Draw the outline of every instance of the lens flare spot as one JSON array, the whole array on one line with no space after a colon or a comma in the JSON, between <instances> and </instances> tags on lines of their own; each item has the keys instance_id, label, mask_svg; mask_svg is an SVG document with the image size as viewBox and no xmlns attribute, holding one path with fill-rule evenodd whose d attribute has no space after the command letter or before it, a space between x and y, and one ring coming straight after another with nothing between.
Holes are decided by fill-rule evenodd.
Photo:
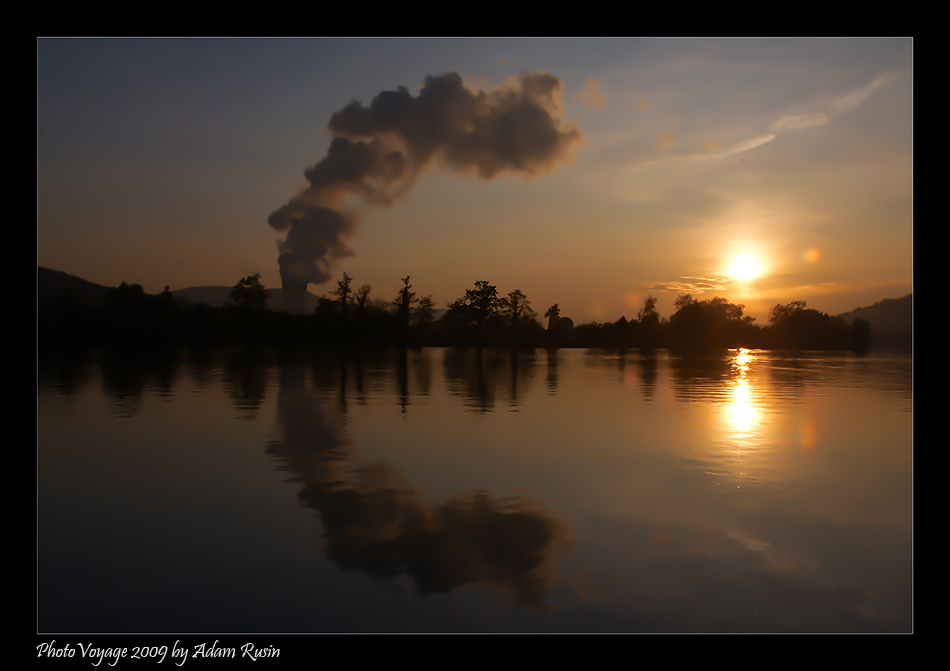
<instances>
[{"instance_id":1,"label":"lens flare spot","mask_svg":"<svg viewBox=\"0 0 950 671\"><path fill-rule=\"evenodd\" d=\"M809 263L816 263L821 259L822 255L822 251L817 247L813 247L806 250L803 255L805 261Z\"/></svg>"}]
</instances>

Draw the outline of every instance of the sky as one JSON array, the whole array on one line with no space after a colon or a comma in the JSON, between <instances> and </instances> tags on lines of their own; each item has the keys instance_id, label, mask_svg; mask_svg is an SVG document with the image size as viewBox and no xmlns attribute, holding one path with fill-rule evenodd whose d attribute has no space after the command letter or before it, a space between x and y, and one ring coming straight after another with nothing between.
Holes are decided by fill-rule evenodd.
<instances>
[{"instance_id":1,"label":"sky","mask_svg":"<svg viewBox=\"0 0 950 671\"><path fill-rule=\"evenodd\" d=\"M108 286L137 282L149 293L206 285L231 285L256 272L268 289L296 279L317 295L330 294L345 271L355 287L371 285L370 299L393 300L408 275L414 290L444 308L481 279L505 294L520 289L540 316L554 303L576 323L635 318L647 296L655 296L660 314L669 318L680 293L702 300L723 296L765 326L769 308L796 300L833 315L913 291L913 40L909 38L221 38L38 38L37 43L37 264Z\"/></svg>"}]
</instances>

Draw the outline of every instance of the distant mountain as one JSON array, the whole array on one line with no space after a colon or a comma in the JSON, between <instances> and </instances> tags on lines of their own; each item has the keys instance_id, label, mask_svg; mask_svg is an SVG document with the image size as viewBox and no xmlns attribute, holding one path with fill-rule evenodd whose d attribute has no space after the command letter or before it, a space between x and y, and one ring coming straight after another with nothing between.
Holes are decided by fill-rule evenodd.
<instances>
[{"instance_id":1,"label":"distant mountain","mask_svg":"<svg viewBox=\"0 0 950 671\"><path fill-rule=\"evenodd\" d=\"M229 301L230 287L220 286L199 286L171 291L172 296L175 298L176 302L182 302L194 304L201 304L217 308L223 307Z\"/></svg>"},{"instance_id":2,"label":"distant mountain","mask_svg":"<svg viewBox=\"0 0 950 671\"><path fill-rule=\"evenodd\" d=\"M202 304L217 308L223 307L230 302L230 294L232 287L224 286L201 286L175 290L171 292L176 301L194 304ZM291 307L284 305L283 289L266 289L267 297L266 308L274 310L281 310L286 308L290 311L311 313L315 310L319 300L318 297L308 292L305 296L303 305Z\"/></svg>"},{"instance_id":3,"label":"distant mountain","mask_svg":"<svg viewBox=\"0 0 950 671\"><path fill-rule=\"evenodd\" d=\"M101 306L110 292L111 288L96 284L60 271L53 270L37 266L37 301L39 305L57 305L67 301L80 307L96 308Z\"/></svg>"},{"instance_id":4,"label":"distant mountain","mask_svg":"<svg viewBox=\"0 0 950 671\"><path fill-rule=\"evenodd\" d=\"M849 324L856 319L862 319L868 322L871 328L872 345L876 347L909 347L913 340L913 302L912 293L901 298L886 299L867 307L861 307L837 316Z\"/></svg>"},{"instance_id":5,"label":"distant mountain","mask_svg":"<svg viewBox=\"0 0 950 671\"><path fill-rule=\"evenodd\" d=\"M37 305L52 306L59 305L67 301L80 307L99 308L114 288L100 285L66 273L38 266L37 271ZM181 289L170 292L179 304L205 305L217 308L223 307L229 302L231 287L223 286L202 286ZM277 310L283 309L283 289L268 289L267 308ZM316 296L308 292L305 296L303 304L296 307L295 311L313 312L319 300Z\"/></svg>"}]
</instances>

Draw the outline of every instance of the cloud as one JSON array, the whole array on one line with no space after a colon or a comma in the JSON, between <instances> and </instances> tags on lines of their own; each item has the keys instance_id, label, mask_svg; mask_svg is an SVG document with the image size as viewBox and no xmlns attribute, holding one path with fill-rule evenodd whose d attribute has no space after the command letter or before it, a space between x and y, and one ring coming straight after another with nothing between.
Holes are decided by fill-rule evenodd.
<instances>
[{"instance_id":1,"label":"cloud","mask_svg":"<svg viewBox=\"0 0 950 671\"><path fill-rule=\"evenodd\" d=\"M656 145L659 149L668 150L676 150L676 134L669 132L654 132L657 138Z\"/></svg>"},{"instance_id":2,"label":"cloud","mask_svg":"<svg viewBox=\"0 0 950 671\"><path fill-rule=\"evenodd\" d=\"M771 125L772 131L797 130L801 130L828 124L831 118L823 112L794 115L787 115L782 117Z\"/></svg>"},{"instance_id":3,"label":"cloud","mask_svg":"<svg viewBox=\"0 0 950 671\"><path fill-rule=\"evenodd\" d=\"M722 157L735 155L756 148L774 140L777 136L771 133L738 142L722 152L708 156Z\"/></svg>"},{"instance_id":4,"label":"cloud","mask_svg":"<svg viewBox=\"0 0 950 671\"><path fill-rule=\"evenodd\" d=\"M645 290L667 292L679 294L702 294L708 291L723 291L727 289L728 280L720 278L686 277L682 277L677 281L652 283L644 286Z\"/></svg>"},{"instance_id":5,"label":"cloud","mask_svg":"<svg viewBox=\"0 0 950 671\"><path fill-rule=\"evenodd\" d=\"M737 142L725 149L714 143L708 143L703 146L707 149L707 153L694 153L686 155L672 156L671 159L678 160L703 161L716 160L736 155L756 148L776 139L777 135L773 133L763 135ZM662 134L657 133L657 146L662 149L675 150L675 144L676 136L669 133Z\"/></svg>"},{"instance_id":6,"label":"cloud","mask_svg":"<svg viewBox=\"0 0 950 671\"><path fill-rule=\"evenodd\" d=\"M866 101L875 90L891 81L896 77L891 73L881 73L865 86L838 98L831 103L832 112L843 114L855 110Z\"/></svg>"},{"instance_id":7,"label":"cloud","mask_svg":"<svg viewBox=\"0 0 950 671\"><path fill-rule=\"evenodd\" d=\"M792 131L803 130L828 124L839 115L853 111L859 107L870 97L873 92L893 79L895 75L888 73L881 73L875 77L867 85L834 99L828 104L829 112L823 111L783 116L771 125L772 131Z\"/></svg>"},{"instance_id":8,"label":"cloud","mask_svg":"<svg viewBox=\"0 0 950 671\"><path fill-rule=\"evenodd\" d=\"M605 101L604 95L599 90L599 82L593 78L588 78L587 82L588 86L587 91L581 91L576 94L577 98L585 102L586 105L594 107L599 110L602 109Z\"/></svg>"},{"instance_id":9,"label":"cloud","mask_svg":"<svg viewBox=\"0 0 950 671\"><path fill-rule=\"evenodd\" d=\"M894 78L891 74L884 73L879 75L866 85L833 100L828 105L830 113L823 111L790 115L785 115L772 124L771 129L776 132L803 130L829 124L836 116L853 111L863 104L873 92Z\"/></svg>"}]
</instances>

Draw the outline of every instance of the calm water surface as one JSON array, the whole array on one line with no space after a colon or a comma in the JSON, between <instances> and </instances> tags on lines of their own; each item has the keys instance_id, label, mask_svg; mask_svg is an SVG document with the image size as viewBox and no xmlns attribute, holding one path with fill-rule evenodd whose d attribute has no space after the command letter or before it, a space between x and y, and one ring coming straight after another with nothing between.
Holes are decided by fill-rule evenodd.
<instances>
[{"instance_id":1,"label":"calm water surface","mask_svg":"<svg viewBox=\"0 0 950 671\"><path fill-rule=\"evenodd\" d=\"M42 633L151 632L912 632L912 362L902 357L736 351L700 359L582 350L526 353L428 350L277 358L233 353L148 366L109 358L83 365L40 367L38 400L38 631Z\"/></svg>"}]
</instances>

